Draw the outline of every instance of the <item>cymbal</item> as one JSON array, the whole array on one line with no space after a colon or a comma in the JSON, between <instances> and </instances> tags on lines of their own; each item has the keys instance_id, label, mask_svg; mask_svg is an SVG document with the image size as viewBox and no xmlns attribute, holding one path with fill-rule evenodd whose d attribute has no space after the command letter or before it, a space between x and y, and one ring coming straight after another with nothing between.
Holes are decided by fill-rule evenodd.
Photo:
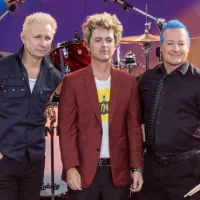
<instances>
[{"instance_id":1,"label":"cymbal","mask_svg":"<svg viewBox=\"0 0 200 200\"><path fill-rule=\"evenodd\" d=\"M200 39L200 37L191 37L193 38L189 38L192 40Z\"/></svg>"},{"instance_id":2,"label":"cymbal","mask_svg":"<svg viewBox=\"0 0 200 200\"><path fill-rule=\"evenodd\" d=\"M159 35L143 34L139 36L131 36L123 37L120 41L121 44L128 44L139 43L154 42L158 42L160 41L160 37Z\"/></svg>"}]
</instances>

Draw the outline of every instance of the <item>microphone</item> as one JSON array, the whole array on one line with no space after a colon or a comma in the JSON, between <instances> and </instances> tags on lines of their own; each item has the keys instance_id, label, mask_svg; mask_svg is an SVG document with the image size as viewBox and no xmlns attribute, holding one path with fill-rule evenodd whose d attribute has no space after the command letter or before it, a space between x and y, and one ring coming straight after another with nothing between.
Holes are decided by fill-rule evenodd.
<instances>
[{"instance_id":1,"label":"microphone","mask_svg":"<svg viewBox=\"0 0 200 200\"><path fill-rule=\"evenodd\" d=\"M163 27L166 22L166 20L162 18L158 18L157 20L156 18L156 22L157 26L159 29L161 31Z\"/></svg>"},{"instance_id":2,"label":"microphone","mask_svg":"<svg viewBox=\"0 0 200 200\"><path fill-rule=\"evenodd\" d=\"M49 103L48 102L46 106L47 112L46 111L47 114L48 119L49 118L52 123L56 122L56 114L54 108L54 104L50 102Z\"/></svg>"}]
</instances>

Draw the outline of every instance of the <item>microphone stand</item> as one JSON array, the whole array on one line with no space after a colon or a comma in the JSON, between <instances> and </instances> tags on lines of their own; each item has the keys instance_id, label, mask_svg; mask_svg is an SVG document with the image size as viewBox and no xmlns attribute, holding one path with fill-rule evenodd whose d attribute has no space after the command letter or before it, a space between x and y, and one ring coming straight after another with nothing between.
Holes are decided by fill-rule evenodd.
<instances>
[{"instance_id":1,"label":"microphone stand","mask_svg":"<svg viewBox=\"0 0 200 200\"><path fill-rule=\"evenodd\" d=\"M14 4L13 4L8 8L9 9L5 11L0 17L0 21L8 14L14 12L19 4L22 3L23 0L20 0Z\"/></svg>"},{"instance_id":2,"label":"microphone stand","mask_svg":"<svg viewBox=\"0 0 200 200\"><path fill-rule=\"evenodd\" d=\"M54 183L55 185L54 176L54 128L55 128L54 124L56 121L56 116L52 117L50 117L50 127L46 127L46 132L49 132L50 136L51 146L51 200L55 200L55 194ZM55 112L54 109L53 112ZM52 107L51 109L53 109Z\"/></svg>"},{"instance_id":3,"label":"microphone stand","mask_svg":"<svg viewBox=\"0 0 200 200\"><path fill-rule=\"evenodd\" d=\"M158 29L159 27L160 32L163 26L166 21L166 20L162 18L158 18L151 15L133 6L129 3L124 0L111 0L109 1L114 2L122 4L122 6L123 10L127 11L129 7L130 9L131 7L131 9L136 11L141 14L154 20L154 21L157 25ZM104 0L105 3L108 0Z\"/></svg>"}]
</instances>

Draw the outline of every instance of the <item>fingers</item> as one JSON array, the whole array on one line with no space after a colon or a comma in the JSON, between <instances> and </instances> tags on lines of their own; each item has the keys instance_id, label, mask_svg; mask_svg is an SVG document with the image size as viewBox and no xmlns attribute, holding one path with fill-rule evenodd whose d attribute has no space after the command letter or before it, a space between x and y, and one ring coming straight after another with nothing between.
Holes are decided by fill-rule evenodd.
<instances>
[{"instance_id":1,"label":"fingers","mask_svg":"<svg viewBox=\"0 0 200 200\"><path fill-rule=\"evenodd\" d=\"M136 184L137 183L131 184L130 191L133 192L139 192L140 191L142 187L142 183L139 182Z\"/></svg>"},{"instance_id":2,"label":"fingers","mask_svg":"<svg viewBox=\"0 0 200 200\"><path fill-rule=\"evenodd\" d=\"M77 183L79 186L81 190L81 179L80 174L77 174Z\"/></svg>"},{"instance_id":3,"label":"fingers","mask_svg":"<svg viewBox=\"0 0 200 200\"><path fill-rule=\"evenodd\" d=\"M139 172L134 172L133 175L133 182L130 187L130 191L133 192L139 192L141 190L143 183L143 178L141 173Z\"/></svg>"},{"instance_id":4,"label":"fingers","mask_svg":"<svg viewBox=\"0 0 200 200\"><path fill-rule=\"evenodd\" d=\"M80 175L76 169L75 168L71 168L73 169L68 170L67 175L67 183L69 187L73 190L82 190L81 185L81 179Z\"/></svg>"},{"instance_id":5,"label":"fingers","mask_svg":"<svg viewBox=\"0 0 200 200\"><path fill-rule=\"evenodd\" d=\"M78 182L77 180L71 180L67 181L69 187L73 190L82 190L81 186Z\"/></svg>"}]
</instances>

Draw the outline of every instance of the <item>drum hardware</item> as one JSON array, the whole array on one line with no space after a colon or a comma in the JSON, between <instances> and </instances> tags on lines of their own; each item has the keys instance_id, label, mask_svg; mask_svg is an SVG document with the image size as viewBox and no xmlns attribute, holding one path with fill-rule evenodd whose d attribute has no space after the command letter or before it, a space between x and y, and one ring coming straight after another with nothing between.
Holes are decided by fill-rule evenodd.
<instances>
[{"instance_id":1,"label":"drum hardware","mask_svg":"<svg viewBox=\"0 0 200 200\"><path fill-rule=\"evenodd\" d=\"M65 199L67 192L67 183L61 180L61 176L62 166L60 150L59 143L57 120L56 118L58 111L58 103L54 102L56 103L53 103L47 104L46 108L45 113L47 117L47 122L45 128L46 135L45 140L46 140L45 155L45 166L43 183L40 195L41 199L50 199L52 195L52 184L53 186L55 199ZM51 129L51 120L55 121L54 125L54 129L56 127L55 131L55 135L52 130L52 134L48 134L50 129ZM54 172L54 185L52 182L51 177L52 171L55 171ZM52 162L53 160L54 166L54 170L51 169ZM54 155L54 159L52 160L51 156ZM52 153L52 148L53 146L53 155ZM53 145L52 146L52 141L53 141Z\"/></svg>"},{"instance_id":2,"label":"drum hardware","mask_svg":"<svg viewBox=\"0 0 200 200\"><path fill-rule=\"evenodd\" d=\"M143 64L141 62L137 62L136 59L136 58L135 54L130 51L126 53L123 59L120 60L120 57L118 57L118 60L113 62L113 66L132 75L136 77L139 75L144 73L145 71Z\"/></svg>"},{"instance_id":3,"label":"drum hardware","mask_svg":"<svg viewBox=\"0 0 200 200\"><path fill-rule=\"evenodd\" d=\"M157 39L161 38L158 36L157 38L151 37L153 36L149 34L149 31L151 26L151 22L149 23L147 23L147 17L153 19L159 29L160 32L165 22L165 19L155 17L147 13L147 5L146 8L146 12L143 11L133 6L129 3L124 0L109 0L112 2L117 2L121 4L122 4L123 11L124 10L130 10L130 9L138 12L146 17L146 20L144 34L140 36L137 38L134 37L136 36L132 36L124 38L121 39L120 43L128 44L138 42L136 43L141 43L143 46L146 62L146 70L150 69L149 68L149 57L151 49L151 42L154 41L160 41ZM130 42L130 37L132 37L131 40Z\"/></svg>"},{"instance_id":4,"label":"drum hardware","mask_svg":"<svg viewBox=\"0 0 200 200\"><path fill-rule=\"evenodd\" d=\"M122 38L120 41L121 44L131 44L138 43L142 45L142 47L144 50L146 65L146 70L150 69L149 68L149 57L151 50L151 42L156 42L160 41L160 36L156 36L149 34L149 30L151 25L150 23L145 23L145 27L144 34L143 34L139 36L130 36Z\"/></svg>"},{"instance_id":5,"label":"drum hardware","mask_svg":"<svg viewBox=\"0 0 200 200\"><path fill-rule=\"evenodd\" d=\"M51 142L51 185L47 184L45 187L43 183L42 189L47 189L47 187L51 188L51 200L55 200L55 188L56 190L58 186L55 184L54 177L54 128L55 128L54 124L56 121L56 114L54 108L54 104L56 103L49 103L46 105L46 109L47 119L48 117L50 121L50 125L49 127L45 127L45 134L46 136L48 132L50 134Z\"/></svg>"},{"instance_id":6,"label":"drum hardware","mask_svg":"<svg viewBox=\"0 0 200 200\"><path fill-rule=\"evenodd\" d=\"M127 68L127 72L131 74L133 70L133 68L137 67L136 57L135 54L134 55L131 51L125 54L125 58L122 60L124 63L125 64L121 66L125 66Z\"/></svg>"},{"instance_id":7,"label":"drum hardware","mask_svg":"<svg viewBox=\"0 0 200 200\"><path fill-rule=\"evenodd\" d=\"M145 56L146 64L146 70L150 69L149 68L149 57L151 50L151 46L150 42L145 42L143 45L144 52ZM145 26L144 33L146 37L148 37L149 31L151 27L151 23L147 23L147 22L146 20ZM147 21L147 18L146 19Z\"/></svg>"},{"instance_id":8,"label":"drum hardware","mask_svg":"<svg viewBox=\"0 0 200 200\"><path fill-rule=\"evenodd\" d=\"M77 31L74 32L75 36L76 41L77 40L81 40L80 33Z\"/></svg>"},{"instance_id":9,"label":"drum hardware","mask_svg":"<svg viewBox=\"0 0 200 200\"><path fill-rule=\"evenodd\" d=\"M131 5L131 4L124 0L110 0L110 2L114 2L122 4L123 11L124 10L126 11L133 10L147 17L153 19L159 29L160 30L161 30L163 26L166 21L166 20L162 18L158 18L151 15L146 12L143 11ZM108 0L104 0L105 3Z\"/></svg>"}]
</instances>

